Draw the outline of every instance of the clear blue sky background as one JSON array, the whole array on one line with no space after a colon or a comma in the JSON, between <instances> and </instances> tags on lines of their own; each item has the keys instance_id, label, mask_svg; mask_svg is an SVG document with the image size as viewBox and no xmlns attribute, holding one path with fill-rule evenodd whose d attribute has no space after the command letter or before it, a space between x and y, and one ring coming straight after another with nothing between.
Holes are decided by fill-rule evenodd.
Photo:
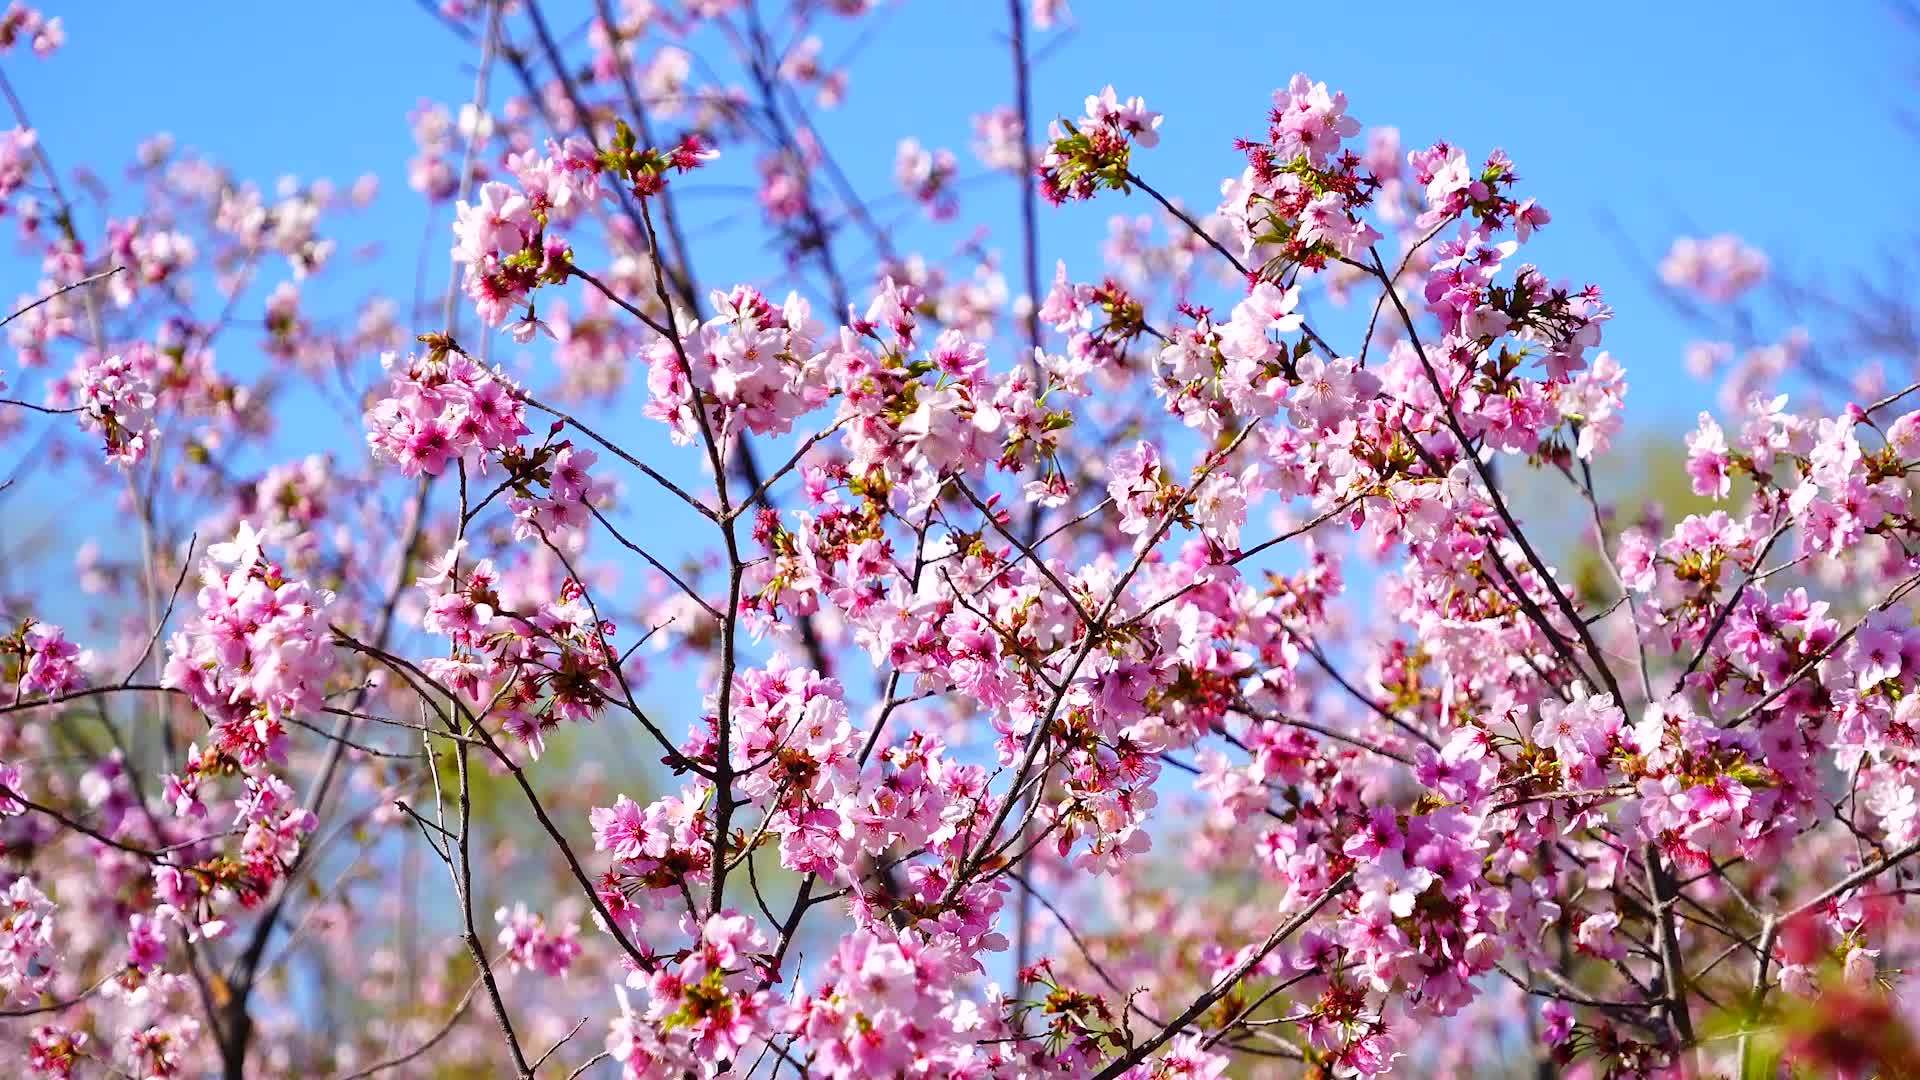
<instances>
[{"instance_id":1,"label":"clear blue sky background","mask_svg":"<svg viewBox=\"0 0 1920 1080\"><path fill-rule=\"evenodd\" d=\"M1034 90L1037 118L1077 112L1080 96L1110 81L1167 114L1162 145L1136 162L1161 189L1210 206L1218 179L1238 168L1231 138L1259 131L1268 93L1298 69L1348 91L1362 124L1397 124L1410 147L1444 136L1476 155L1501 145L1516 160L1526 188L1556 214L1533 254L1553 275L1602 284L1619 311L1607 341L1628 366L1636 422L1683 420L1712 397L1678 369L1687 330L1654 297L1645 272L1605 220L1615 218L1649 261L1675 232L1737 230L1786 262L1835 270L1866 265L1915 220L1917 145L1894 117L1915 39L1880 5L1787 3L1550 5L1488 19L1441 6L1080 2L1074 31L1041 65ZM123 163L141 138L162 129L269 188L282 172L347 181L369 169L383 177L380 203L355 229L391 242L386 287L405 301L421 229L421 201L404 186L404 163L413 149L405 115L422 97L457 103L469 95L474 51L406 0L347 0L331 5L94 3L67 6L68 47L48 64L12 58L6 63L59 165ZM894 141L910 133L969 155L968 117L1010 98L1001 5L920 1L900 5L856 65L850 105L821 119L834 150L867 193L890 192ZM1063 255L1077 272L1093 274L1108 215L1150 210L1144 199L1104 198L1093 206L1043 213L1044 267ZM703 278L758 277L768 262L737 233L695 246ZM969 189L962 219L993 221L1002 249L1012 252L1010 185ZM549 2L550 19L564 36L592 5ZM951 229L924 244L930 255L948 254L961 234ZM14 259L9 277L24 291L34 277ZM231 363L244 338L232 337L221 353Z\"/></svg>"}]
</instances>

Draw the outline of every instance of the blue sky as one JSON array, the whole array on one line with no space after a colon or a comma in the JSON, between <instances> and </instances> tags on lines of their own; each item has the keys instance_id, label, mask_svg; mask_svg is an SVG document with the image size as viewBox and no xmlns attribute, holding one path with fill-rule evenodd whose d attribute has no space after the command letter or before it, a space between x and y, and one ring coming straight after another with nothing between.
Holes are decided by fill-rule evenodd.
<instances>
[{"instance_id":1,"label":"blue sky","mask_svg":"<svg viewBox=\"0 0 1920 1080\"><path fill-rule=\"evenodd\" d=\"M1410 147L1444 136L1476 155L1500 145L1516 160L1525 187L1556 214L1532 253L1552 275L1602 284L1618 309L1607 342L1629 367L1636 422L1683 420L1712 397L1678 370L1687 328L1660 305L1608 218L1650 259L1676 231L1739 231L1784 262L1836 271L1864 265L1912 220L1920 144L1901 132L1893 113L1912 39L1876 4L1626 4L1531 8L1518 18L1483 19L1441 5L1387 6L1104 3L1082 2L1067 41L1037 34L1036 47L1054 46L1034 80L1037 117L1077 113L1079 98L1109 81L1167 114L1162 143L1135 163L1160 189L1209 204L1219 178L1238 167L1230 139L1259 130L1269 91L1298 69L1346 90L1362 123L1398 125ZM162 129L269 188L282 172L346 180L371 169L385 182L379 204L355 229L391 241L387 288L409 293L423 207L404 185L403 164L413 149L405 114L422 98L459 103L470 93L473 52L410 2L356 0L318 18L310 6L239 3L78 5L64 13L70 44L50 63L10 59L7 66L60 166L124 163L139 139ZM908 133L967 154L969 117L1010 96L1000 5L919 2L897 6L855 66L850 105L818 118L836 154L869 194L890 191L893 144ZM1091 275L1108 215L1147 211L1145 200L1105 197L1091 206L1042 213L1044 268L1057 256ZM765 272L767 261L737 233L694 247L708 283ZM1011 187L994 184L967 190L962 220L990 220L1010 254ZM547 5L557 33L579 26L590 3ZM929 254L946 254L961 233L927 234ZM26 289L31 268L10 264Z\"/></svg>"}]
</instances>

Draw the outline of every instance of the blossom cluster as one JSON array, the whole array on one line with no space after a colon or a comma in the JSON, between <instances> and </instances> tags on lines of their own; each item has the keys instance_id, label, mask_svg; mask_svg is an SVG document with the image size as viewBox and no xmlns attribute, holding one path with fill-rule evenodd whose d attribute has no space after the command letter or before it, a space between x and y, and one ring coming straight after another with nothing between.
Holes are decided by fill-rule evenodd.
<instances>
[{"instance_id":1,"label":"blossom cluster","mask_svg":"<svg viewBox=\"0 0 1920 1080\"><path fill-rule=\"evenodd\" d=\"M196 769L217 770L228 759L247 769L283 760L287 717L318 709L337 661L328 621L332 593L283 576L282 569L266 557L265 546L276 539L243 522L233 540L209 546L196 599L198 614L169 641L164 683L182 692L212 722L208 746Z\"/></svg>"},{"instance_id":2,"label":"blossom cluster","mask_svg":"<svg viewBox=\"0 0 1920 1080\"><path fill-rule=\"evenodd\" d=\"M1057 122L1049 129L1049 144L1038 166L1042 194L1053 203L1089 199L1100 188L1127 190L1132 149L1156 147L1163 116L1148 109L1140 96L1121 100L1110 85L1099 94L1087 96L1084 115L1076 122Z\"/></svg>"},{"instance_id":3,"label":"blossom cluster","mask_svg":"<svg viewBox=\"0 0 1920 1080\"><path fill-rule=\"evenodd\" d=\"M376 456L396 463L404 475L438 475L454 461L482 466L486 454L511 449L529 431L525 422L526 407L505 373L488 368L438 342L423 356L408 355L403 361L391 354L382 358L382 365L392 373L392 386L366 413L367 445Z\"/></svg>"}]
</instances>

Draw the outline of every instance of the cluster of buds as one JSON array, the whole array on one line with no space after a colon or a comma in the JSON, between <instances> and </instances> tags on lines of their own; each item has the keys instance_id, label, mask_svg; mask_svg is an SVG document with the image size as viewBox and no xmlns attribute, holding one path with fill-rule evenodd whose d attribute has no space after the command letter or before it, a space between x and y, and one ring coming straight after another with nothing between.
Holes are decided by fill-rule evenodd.
<instances>
[{"instance_id":1,"label":"cluster of buds","mask_svg":"<svg viewBox=\"0 0 1920 1080\"><path fill-rule=\"evenodd\" d=\"M698 133L692 132L683 135L678 143L669 149L639 148L635 134L625 121L619 121L612 144L601 152L598 162L605 171L624 178L630 183L635 194L643 197L656 194L665 189L669 172L686 173L713 160L719 155Z\"/></svg>"},{"instance_id":2,"label":"cluster of buds","mask_svg":"<svg viewBox=\"0 0 1920 1080\"><path fill-rule=\"evenodd\" d=\"M1157 145L1161 114L1148 110L1139 96L1120 102L1112 86L1086 99L1086 114L1077 122L1059 120L1050 127L1050 144L1038 168L1041 192L1051 203L1089 199L1101 188L1129 191L1131 150L1135 144L1147 149Z\"/></svg>"}]
</instances>

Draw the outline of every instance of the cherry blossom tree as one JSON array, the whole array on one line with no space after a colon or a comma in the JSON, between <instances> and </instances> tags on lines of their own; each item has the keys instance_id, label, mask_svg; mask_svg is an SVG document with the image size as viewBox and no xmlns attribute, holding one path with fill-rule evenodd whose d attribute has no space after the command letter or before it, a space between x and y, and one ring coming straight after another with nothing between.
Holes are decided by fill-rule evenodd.
<instances>
[{"instance_id":1,"label":"cherry blossom tree","mask_svg":"<svg viewBox=\"0 0 1920 1080\"><path fill-rule=\"evenodd\" d=\"M0 500L45 476L119 500L0 604L0 1056L28 1076L1218 1077L1232 1075L1907 1076L1920 1057L1893 988L1920 941L1909 902L1920 845L1920 528L1909 478L1920 462L1915 386L1827 412L1752 387L1684 436L1688 482L1715 509L1674 521L1609 505L1629 382L1602 339L1613 310L1577 266L1535 266L1521 250L1553 219L1503 152L1403 144L1331 84L1297 74L1246 114L1214 191L1163 192L1154 147L1181 121L1110 85L1076 103L1032 100L1034 41L1072 17L1059 2L1007 5L1008 104L973 118L969 149L899 143L890 175L850 175L815 124L858 88L827 45L875 30L870 0L595 2L447 0L428 11L475 58L471 98L418 109L406 175L445 295L367 279L337 237L376 182L257 184L158 138L101 201L56 164L62 142L0 76L15 127L0 135L0 200L41 270L7 318ZM782 265L756 282L707 280L691 198L730 167L752 183L752 217ZM1572 582L1508 493L1516 475L1555 486L1603 585ZM1736 242L1675 248L1669 277L1711 300L1735 298L1765 269ZM1108 245L1041 256L1037 224L1053 203L1112 204ZM0 68L61 57L61 22L16 2L0 19ZM955 263L899 249L890 213L989 228ZM987 222L968 202L975 171L1019 192L1017 218Z\"/></svg>"}]
</instances>

